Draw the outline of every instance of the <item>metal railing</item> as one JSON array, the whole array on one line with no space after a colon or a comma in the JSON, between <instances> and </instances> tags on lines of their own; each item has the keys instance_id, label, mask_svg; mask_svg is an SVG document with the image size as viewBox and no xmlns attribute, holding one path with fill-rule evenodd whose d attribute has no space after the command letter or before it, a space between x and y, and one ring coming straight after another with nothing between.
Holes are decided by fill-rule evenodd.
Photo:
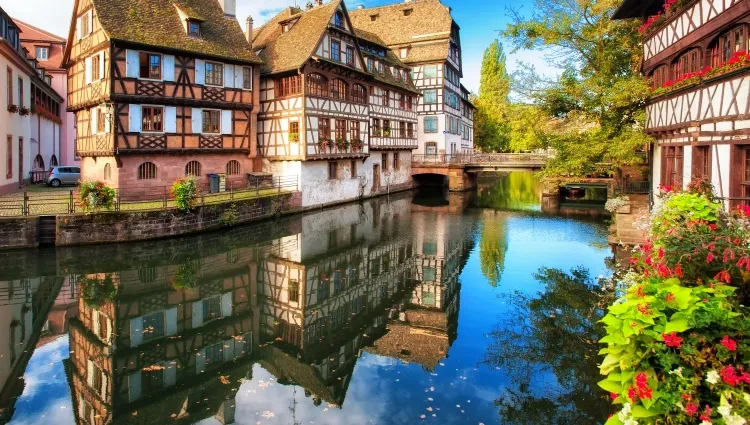
<instances>
[{"instance_id":1,"label":"metal railing","mask_svg":"<svg viewBox=\"0 0 750 425\"><path fill-rule=\"evenodd\" d=\"M518 164L523 163L527 164L542 165L546 163L549 158L547 154L540 154L522 153L518 154L512 153L498 153L494 154L439 154L429 155L421 154L412 156L412 163L416 164L465 165L483 165L504 164L509 163Z\"/></svg>"},{"instance_id":2,"label":"metal railing","mask_svg":"<svg viewBox=\"0 0 750 425\"><path fill-rule=\"evenodd\" d=\"M630 181L628 182L622 182L620 192L625 195L636 194L649 194L651 190L651 181Z\"/></svg>"},{"instance_id":3,"label":"metal railing","mask_svg":"<svg viewBox=\"0 0 750 425\"><path fill-rule=\"evenodd\" d=\"M0 217L54 215L74 214L82 212L80 204L80 193L77 188L70 190L52 190L30 191L15 194L0 196ZM247 183L240 184L228 181L222 192L210 193L206 184L199 185L198 201L200 206L220 204L252 199L264 196L273 196L300 190L298 176L260 177L250 176ZM160 186L148 188L114 188L116 194L112 209L98 211L103 213L117 212L167 210L176 208L176 203L170 194L171 186Z\"/></svg>"}]
</instances>

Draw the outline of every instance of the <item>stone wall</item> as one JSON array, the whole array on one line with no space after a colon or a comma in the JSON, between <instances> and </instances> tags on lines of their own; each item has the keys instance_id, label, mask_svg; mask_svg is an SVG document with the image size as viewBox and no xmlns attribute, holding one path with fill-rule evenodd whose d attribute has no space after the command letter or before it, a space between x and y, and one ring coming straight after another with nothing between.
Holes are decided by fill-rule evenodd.
<instances>
[{"instance_id":1,"label":"stone wall","mask_svg":"<svg viewBox=\"0 0 750 425\"><path fill-rule=\"evenodd\" d=\"M39 226L37 217L15 217L13 218L0 218L0 249L8 249L31 248L38 246L37 235Z\"/></svg>"}]
</instances>

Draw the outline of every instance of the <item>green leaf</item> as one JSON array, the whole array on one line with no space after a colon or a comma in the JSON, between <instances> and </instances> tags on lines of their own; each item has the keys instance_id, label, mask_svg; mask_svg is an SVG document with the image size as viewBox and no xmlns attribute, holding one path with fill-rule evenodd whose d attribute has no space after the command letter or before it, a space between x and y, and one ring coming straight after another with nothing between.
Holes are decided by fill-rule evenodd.
<instances>
[{"instance_id":1,"label":"green leaf","mask_svg":"<svg viewBox=\"0 0 750 425\"><path fill-rule=\"evenodd\" d=\"M632 408L632 416L635 418L647 418L663 414L657 409L648 409L640 405L637 405Z\"/></svg>"},{"instance_id":2,"label":"green leaf","mask_svg":"<svg viewBox=\"0 0 750 425\"><path fill-rule=\"evenodd\" d=\"M623 424L622 420L621 422L617 415L613 415L613 416L609 418L609 420L604 424L607 425L623 425Z\"/></svg>"},{"instance_id":3,"label":"green leaf","mask_svg":"<svg viewBox=\"0 0 750 425\"><path fill-rule=\"evenodd\" d=\"M619 394L622 393L623 389L622 384L612 381L608 379L606 379L599 382L598 383L599 387L600 387L607 391L611 393L615 393Z\"/></svg>"},{"instance_id":4,"label":"green leaf","mask_svg":"<svg viewBox=\"0 0 750 425\"><path fill-rule=\"evenodd\" d=\"M690 328L687 320L683 319L678 319L676 320L672 320L666 324L664 331L665 334L678 333L684 332Z\"/></svg>"}]
</instances>

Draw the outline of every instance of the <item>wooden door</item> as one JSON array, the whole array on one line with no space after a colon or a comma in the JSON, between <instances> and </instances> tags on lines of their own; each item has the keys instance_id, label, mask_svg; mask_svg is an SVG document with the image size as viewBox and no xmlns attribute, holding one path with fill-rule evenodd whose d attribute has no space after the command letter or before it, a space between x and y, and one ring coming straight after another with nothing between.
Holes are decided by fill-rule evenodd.
<instances>
[{"instance_id":1,"label":"wooden door","mask_svg":"<svg viewBox=\"0 0 750 425\"><path fill-rule=\"evenodd\" d=\"M374 164L373 167L373 189L372 187L373 192L379 192L380 190L380 164Z\"/></svg>"}]
</instances>

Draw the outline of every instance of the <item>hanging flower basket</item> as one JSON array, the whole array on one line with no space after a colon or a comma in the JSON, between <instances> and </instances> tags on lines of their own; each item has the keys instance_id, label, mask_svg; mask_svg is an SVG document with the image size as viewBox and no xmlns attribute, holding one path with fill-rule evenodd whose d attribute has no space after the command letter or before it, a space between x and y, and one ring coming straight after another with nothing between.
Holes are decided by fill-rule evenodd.
<instances>
[{"instance_id":1,"label":"hanging flower basket","mask_svg":"<svg viewBox=\"0 0 750 425\"><path fill-rule=\"evenodd\" d=\"M361 152L363 148L364 144L364 142L360 139L353 139L351 142L351 147L353 152Z\"/></svg>"},{"instance_id":2,"label":"hanging flower basket","mask_svg":"<svg viewBox=\"0 0 750 425\"><path fill-rule=\"evenodd\" d=\"M11 113L17 113L19 112L19 108L18 105L8 105L7 110Z\"/></svg>"},{"instance_id":3,"label":"hanging flower basket","mask_svg":"<svg viewBox=\"0 0 750 425\"><path fill-rule=\"evenodd\" d=\"M338 138L335 143L336 147L339 152L343 152L347 150L348 149L350 144L348 140L344 138Z\"/></svg>"}]
</instances>

